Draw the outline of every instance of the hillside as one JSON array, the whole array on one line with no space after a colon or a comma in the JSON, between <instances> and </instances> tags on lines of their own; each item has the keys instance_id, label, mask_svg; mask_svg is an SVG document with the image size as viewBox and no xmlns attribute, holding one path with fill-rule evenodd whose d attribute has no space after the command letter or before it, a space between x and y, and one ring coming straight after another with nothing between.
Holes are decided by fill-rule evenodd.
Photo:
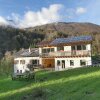
<instances>
[{"instance_id":1,"label":"hillside","mask_svg":"<svg viewBox=\"0 0 100 100\"><path fill-rule=\"evenodd\" d=\"M84 35L91 35L93 38L93 47L92 45L93 51L92 50L93 54L100 54L100 26L92 23L79 23L73 22L67 23L63 22L59 22L57 23L53 23L39 26L32 28L24 29L28 31L28 32L32 31L33 32L44 33L45 35L45 39L49 39L51 40L52 38L63 37L75 36Z\"/></svg>"},{"instance_id":2,"label":"hillside","mask_svg":"<svg viewBox=\"0 0 100 100\"><path fill-rule=\"evenodd\" d=\"M38 26L30 28L22 29L17 29L10 26L0 26L0 54L1 56L7 51L20 50L18 49L24 48L28 48L29 46L33 47L39 42L43 40L51 40L55 38L61 37L65 37L81 35L92 35L94 40L93 43L93 53L96 54L100 53L100 26L95 24L89 23L73 23L57 22L59 23L54 23Z\"/></svg>"},{"instance_id":3,"label":"hillside","mask_svg":"<svg viewBox=\"0 0 100 100\"><path fill-rule=\"evenodd\" d=\"M20 81L12 81L10 77L4 76L0 76L0 100L100 100L100 86L99 88L100 82L100 68L98 67L92 67L90 68L86 68L72 69L70 70L57 72L43 71L36 72L36 79L35 83L34 80L30 81L24 81L26 80Z\"/></svg>"},{"instance_id":4,"label":"hillside","mask_svg":"<svg viewBox=\"0 0 100 100\"><path fill-rule=\"evenodd\" d=\"M77 23L73 22L67 23L63 22L59 22L57 23L53 23L39 26L31 28L27 28L26 30L33 31L44 31L42 32L47 33L51 31L51 33L54 31L60 32L68 34L72 34L72 35L76 33L81 33L79 34L86 33L95 33L93 32L99 33L100 31L100 26L95 24L89 23Z\"/></svg>"}]
</instances>

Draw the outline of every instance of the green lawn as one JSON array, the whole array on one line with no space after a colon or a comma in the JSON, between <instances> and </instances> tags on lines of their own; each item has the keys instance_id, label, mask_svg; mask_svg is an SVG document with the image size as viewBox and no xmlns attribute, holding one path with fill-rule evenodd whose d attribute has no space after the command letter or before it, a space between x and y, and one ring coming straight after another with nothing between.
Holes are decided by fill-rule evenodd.
<instances>
[{"instance_id":1,"label":"green lawn","mask_svg":"<svg viewBox=\"0 0 100 100\"><path fill-rule=\"evenodd\" d=\"M92 68L82 68L69 70L65 71L55 72L45 71L41 71L36 73L36 82L32 81L12 81L10 77L5 76L1 76L0 79L0 100L100 100L100 68L98 67L94 67Z\"/></svg>"}]
</instances>

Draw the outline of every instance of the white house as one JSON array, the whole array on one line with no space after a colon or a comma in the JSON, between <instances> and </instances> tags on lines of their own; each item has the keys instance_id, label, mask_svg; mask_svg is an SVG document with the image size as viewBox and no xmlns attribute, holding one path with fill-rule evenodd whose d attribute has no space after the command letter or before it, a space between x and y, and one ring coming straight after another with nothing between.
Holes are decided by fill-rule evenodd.
<instances>
[{"instance_id":1,"label":"white house","mask_svg":"<svg viewBox=\"0 0 100 100\"><path fill-rule=\"evenodd\" d=\"M29 49L21 50L15 54L14 63L14 73L24 73L25 71L29 71L30 70L28 66L30 64L37 66L36 65L38 66L39 64L40 59L39 56L39 49L38 48L34 48L30 49L29 47Z\"/></svg>"},{"instance_id":2,"label":"white house","mask_svg":"<svg viewBox=\"0 0 100 100\"><path fill-rule=\"evenodd\" d=\"M14 60L15 64L14 65L14 72L17 73L22 73L30 69L26 66L31 62L33 62L33 64L40 65L41 65L45 68L54 68L56 71L63 70L67 69L80 67L92 65L91 53L91 49L92 37L90 36L76 36L78 37L62 38L58 38L52 41L43 41L40 43L38 45L39 48L32 49L20 51L17 54L17 55Z\"/></svg>"},{"instance_id":3,"label":"white house","mask_svg":"<svg viewBox=\"0 0 100 100\"><path fill-rule=\"evenodd\" d=\"M56 71L58 70L62 70L72 68L82 67L85 66L92 65L91 53L91 49L92 37L90 36L76 36L78 37L64 38L58 38L52 41L48 41L48 42L45 41L40 43L39 46L39 52L41 63L44 67L54 67Z\"/></svg>"}]
</instances>

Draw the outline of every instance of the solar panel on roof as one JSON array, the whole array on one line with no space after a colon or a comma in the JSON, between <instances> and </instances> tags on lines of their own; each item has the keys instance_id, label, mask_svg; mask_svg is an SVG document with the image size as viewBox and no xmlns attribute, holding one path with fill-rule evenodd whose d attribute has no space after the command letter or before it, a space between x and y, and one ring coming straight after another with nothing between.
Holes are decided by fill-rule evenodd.
<instances>
[{"instance_id":1,"label":"solar panel on roof","mask_svg":"<svg viewBox=\"0 0 100 100\"><path fill-rule=\"evenodd\" d=\"M91 41L92 39L92 37L90 36L80 36L76 37L66 38L60 38L56 39L50 43L52 45L53 44L66 43L74 42L85 41Z\"/></svg>"}]
</instances>

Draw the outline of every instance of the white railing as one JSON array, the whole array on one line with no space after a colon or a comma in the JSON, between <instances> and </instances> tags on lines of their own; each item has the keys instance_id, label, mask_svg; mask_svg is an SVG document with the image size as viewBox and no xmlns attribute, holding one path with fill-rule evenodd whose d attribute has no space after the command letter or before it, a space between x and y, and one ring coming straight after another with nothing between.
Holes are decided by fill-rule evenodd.
<instances>
[{"instance_id":1,"label":"white railing","mask_svg":"<svg viewBox=\"0 0 100 100\"><path fill-rule=\"evenodd\" d=\"M76 50L78 51L75 50L73 51L59 51L55 52L43 53L39 55L42 57L50 57L59 56L57 57L62 56L91 56L91 51L85 50Z\"/></svg>"}]
</instances>

